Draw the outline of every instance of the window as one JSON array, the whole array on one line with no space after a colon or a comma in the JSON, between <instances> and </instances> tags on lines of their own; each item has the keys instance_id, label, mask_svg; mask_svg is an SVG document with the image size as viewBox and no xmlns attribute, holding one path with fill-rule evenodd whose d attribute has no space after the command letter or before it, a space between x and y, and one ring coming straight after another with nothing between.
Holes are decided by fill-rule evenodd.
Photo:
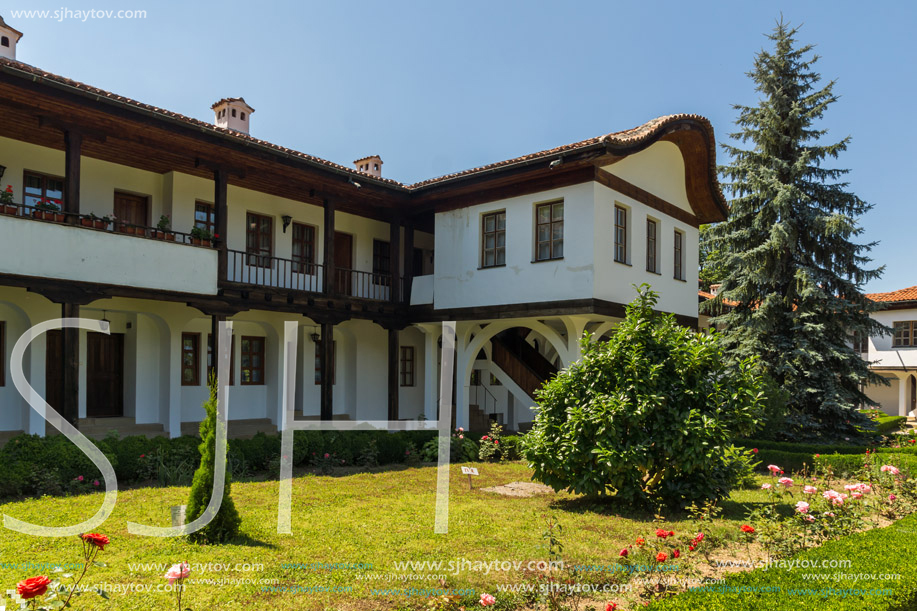
<instances>
[{"instance_id":1,"label":"window","mask_svg":"<svg viewBox=\"0 0 917 611\"><path fill-rule=\"evenodd\" d=\"M564 206L563 202L555 202L536 206L536 260L539 261L563 258L563 216Z\"/></svg>"},{"instance_id":2,"label":"window","mask_svg":"<svg viewBox=\"0 0 917 611\"><path fill-rule=\"evenodd\" d=\"M213 366L213 345L212 334L208 334L207 357L207 379L208 383L214 371ZM232 335L230 351L230 385L234 385L234 351L235 337Z\"/></svg>"},{"instance_id":3,"label":"window","mask_svg":"<svg viewBox=\"0 0 917 611\"><path fill-rule=\"evenodd\" d=\"M194 226L195 227L208 231L211 235L215 234L215 209L212 204L205 202L195 201Z\"/></svg>"},{"instance_id":4,"label":"window","mask_svg":"<svg viewBox=\"0 0 917 611\"><path fill-rule=\"evenodd\" d=\"M683 249L684 239L684 234L676 229L674 232L674 278L680 280L684 280L684 253Z\"/></svg>"},{"instance_id":5,"label":"window","mask_svg":"<svg viewBox=\"0 0 917 611\"><path fill-rule=\"evenodd\" d=\"M481 370L476 369L472 371L470 379L470 386L482 386L482 379Z\"/></svg>"},{"instance_id":6,"label":"window","mask_svg":"<svg viewBox=\"0 0 917 611\"><path fill-rule=\"evenodd\" d=\"M492 373L490 375L490 386L502 386L502 384L498 378Z\"/></svg>"},{"instance_id":7,"label":"window","mask_svg":"<svg viewBox=\"0 0 917 611\"><path fill-rule=\"evenodd\" d=\"M627 211L625 208L615 205L615 231L614 235L615 247L614 261L627 264Z\"/></svg>"},{"instance_id":8,"label":"window","mask_svg":"<svg viewBox=\"0 0 917 611\"><path fill-rule=\"evenodd\" d=\"M273 240L272 217L251 213L247 213L247 227L246 250L249 255L247 265L267 268L271 267L271 258L273 251Z\"/></svg>"},{"instance_id":9,"label":"window","mask_svg":"<svg viewBox=\"0 0 917 611\"><path fill-rule=\"evenodd\" d=\"M658 273L657 260L657 221L647 218L646 248L646 270L653 273Z\"/></svg>"},{"instance_id":10,"label":"window","mask_svg":"<svg viewBox=\"0 0 917 611\"><path fill-rule=\"evenodd\" d=\"M9 39L7 36L3 36L1 37L0 38L0 46L7 47L11 46L10 45Z\"/></svg>"},{"instance_id":11,"label":"window","mask_svg":"<svg viewBox=\"0 0 917 611\"><path fill-rule=\"evenodd\" d=\"M374 167L374 171L379 171L379 166L378 164L374 164L373 169Z\"/></svg>"},{"instance_id":12,"label":"window","mask_svg":"<svg viewBox=\"0 0 917 611\"><path fill-rule=\"evenodd\" d=\"M321 365L321 351L322 341L320 340L315 342L315 365L314 382L317 386L321 384L321 374L322 370ZM332 352L331 367L332 385L336 384L336 369L335 365L336 357L336 342L332 341Z\"/></svg>"},{"instance_id":13,"label":"window","mask_svg":"<svg viewBox=\"0 0 917 611\"><path fill-rule=\"evenodd\" d=\"M292 239L293 243L292 257L293 261L293 269L294 273L315 274L314 264L315 260L315 236L316 232L315 227L299 223L293 223Z\"/></svg>"},{"instance_id":14,"label":"window","mask_svg":"<svg viewBox=\"0 0 917 611\"><path fill-rule=\"evenodd\" d=\"M415 384L415 350L413 346L402 346L400 349L401 362L400 379L400 386L405 387L413 387Z\"/></svg>"},{"instance_id":15,"label":"window","mask_svg":"<svg viewBox=\"0 0 917 611\"><path fill-rule=\"evenodd\" d=\"M388 286L389 282L389 277L391 270L390 243L379 240L373 240L373 284L382 285Z\"/></svg>"},{"instance_id":16,"label":"window","mask_svg":"<svg viewBox=\"0 0 917 611\"><path fill-rule=\"evenodd\" d=\"M5 322L0 321L0 387L5 386L5 338Z\"/></svg>"},{"instance_id":17,"label":"window","mask_svg":"<svg viewBox=\"0 0 917 611\"><path fill-rule=\"evenodd\" d=\"M483 215L482 220L482 267L492 267L505 265L505 231L506 215L505 211L502 211Z\"/></svg>"},{"instance_id":18,"label":"window","mask_svg":"<svg viewBox=\"0 0 917 611\"><path fill-rule=\"evenodd\" d=\"M264 385L265 338L256 336L242 336L241 341L241 385Z\"/></svg>"},{"instance_id":19,"label":"window","mask_svg":"<svg viewBox=\"0 0 917 611\"><path fill-rule=\"evenodd\" d=\"M62 178L54 177L32 172L24 172L24 192L23 203L28 206L36 206L44 201L48 201L62 207L63 203L64 189L64 182Z\"/></svg>"},{"instance_id":20,"label":"window","mask_svg":"<svg viewBox=\"0 0 917 611\"><path fill-rule=\"evenodd\" d=\"M896 347L917 346L917 321L905 321L903 322L893 322L894 335L893 344Z\"/></svg>"},{"instance_id":21,"label":"window","mask_svg":"<svg viewBox=\"0 0 917 611\"><path fill-rule=\"evenodd\" d=\"M861 332L854 332L853 337L853 347L854 351L862 354L868 352L868 335Z\"/></svg>"},{"instance_id":22,"label":"window","mask_svg":"<svg viewBox=\"0 0 917 611\"><path fill-rule=\"evenodd\" d=\"M236 109L232 109L231 112L232 117L236 117L237 115L237 111Z\"/></svg>"},{"instance_id":23,"label":"window","mask_svg":"<svg viewBox=\"0 0 917 611\"><path fill-rule=\"evenodd\" d=\"M240 116L241 120L243 120L244 121L246 117L245 112L241 112Z\"/></svg>"},{"instance_id":24,"label":"window","mask_svg":"<svg viewBox=\"0 0 917 611\"><path fill-rule=\"evenodd\" d=\"M184 386L196 386L200 385L200 375L199 344L200 334L194 333L182 333L182 379L181 384Z\"/></svg>"}]
</instances>

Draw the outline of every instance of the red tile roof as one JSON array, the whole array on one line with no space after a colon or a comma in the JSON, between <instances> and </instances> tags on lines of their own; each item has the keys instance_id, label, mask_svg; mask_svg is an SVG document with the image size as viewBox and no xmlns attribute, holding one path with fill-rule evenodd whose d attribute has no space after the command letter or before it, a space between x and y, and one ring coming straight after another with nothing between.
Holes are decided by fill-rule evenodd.
<instances>
[{"instance_id":1,"label":"red tile roof","mask_svg":"<svg viewBox=\"0 0 917 611\"><path fill-rule=\"evenodd\" d=\"M121 104L148 113L221 134L225 137L233 138L262 146L284 154L358 176L363 180L369 179L393 186L411 190L489 171L503 167L549 157L602 143L621 146L638 144L653 138L673 123L686 120L699 124L709 134L710 160L710 179L714 184L715 197L725 210L725 200L716 177L715 152L716 147L712 124L704 116L693 114L678 114L659 117L631 129L615 132L502 161L410 184L406 184L387 178L370 176L353 168L268 142L234 130L218 127L210 123L137 101L108 91L48 72L16 60L0 58L0 68L10 72L20 71L33 76L33 80L46 81L52 84L90 94L97 99L103 98L113 103Z\"/></svg>"},{"instance_id":2,"label":"red tile roof","mask_svg":"<svg viewBox=\"0 0 917 611\"><path fill-rule=\"evenodd\" d=\"M885 303L892 302L917 301L917 286L912 286L912 287L901 289L896 291L881 293L873 293L865 295L867 298L875 302L881 302Z\"/></svg>"}]
</instances>

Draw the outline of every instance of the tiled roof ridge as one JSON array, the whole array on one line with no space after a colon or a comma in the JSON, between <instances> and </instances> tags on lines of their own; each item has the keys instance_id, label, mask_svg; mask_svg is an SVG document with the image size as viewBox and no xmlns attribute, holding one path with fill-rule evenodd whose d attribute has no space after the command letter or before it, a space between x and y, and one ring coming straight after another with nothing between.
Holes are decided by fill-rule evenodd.
<instances>
[{"instance_id":1,"label":"tiled roof ridge","mask_svg":"<svg viewBox=\"0 0 917 611\"><path fill-rule=\"evenodd\" d=\"M698 123L710 134L711 162L711 177L716 187L716 193L725 206L725 201L716 179L715 156L715 140L712 136L713 129L709 120L701 115L684 113L661 116L636 127L599 136L525 155L410 184L383 177L369 177L373 180L411 191L426 186L513 164L550 156L603 142L620 145L631 145L647 140L656 135L665 127L677 121L690 120ZM276 151L366 179L368 175L353 168L285 147L233 130L148 104L43 70L19 61L0 57L0 67L4 66L118 103L198 127L232 138L256 144Z\"/></svg>"}]
</instances>

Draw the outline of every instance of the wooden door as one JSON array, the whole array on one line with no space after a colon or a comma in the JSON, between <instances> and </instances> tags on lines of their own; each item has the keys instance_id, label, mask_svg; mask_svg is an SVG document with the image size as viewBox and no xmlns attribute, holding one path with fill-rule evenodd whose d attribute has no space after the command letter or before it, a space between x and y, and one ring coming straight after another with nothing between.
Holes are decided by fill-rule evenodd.
<instances>
[{"instance_id":1,"label":"wooden door","mask_svg":"<svg viewBox=\"0 0 917 611\"><path fill-rule=\"evenodd\" d=\"M86 383L87 417L118 417L123 415L123 376L124 334L87 333L87 379Z\"/></svg>"},{"instance_id":2,"label":"wooden door","mask_svg":"<svg viewBox=\"0 0 917 611\"><path fill-rule=\"evenodd\" d=\"M48 331L46 335L46 378L45 399L50 406L60 413L62 409L62 394L63 372L62 354L63 340L63 330L58 329Z\"/></svg>"},{"instance_id":3,"label":"wooden door","mask_svg":"<svg viewBox=\"0 0 917 611\"><path fill-rule=\"evenodd\" d=\"M121 193L115 193L114 214L119 225L133 225L146 227L150 226L149 213L148 198L136 195Z\"/></svg>"},{"instance_id":4,"label":"wooden door","mask_svg":"<svg viewBox=\"0 0 917 611\"><path fill-rule=\"evenodd\" d=\"M336 292L343 295L352 295L352 275L351 271L353 267L353 237L349 234L335 232L334 238L336 278Z\"/></svg>"}]
</instances>

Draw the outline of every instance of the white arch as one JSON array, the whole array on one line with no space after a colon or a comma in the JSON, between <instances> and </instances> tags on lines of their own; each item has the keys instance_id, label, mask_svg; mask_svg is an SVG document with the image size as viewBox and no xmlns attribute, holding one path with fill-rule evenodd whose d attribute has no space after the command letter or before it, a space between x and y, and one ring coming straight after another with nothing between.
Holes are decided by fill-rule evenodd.
<instances>
[{"instance_id":1,"label":"white arch","mask_svg":"<svg viewBox=\"0 0 917 611\"><path fill-rule=\"evenodd\" d=\"M462 344L466 346L459 358L463 360L464 368L458 370L463 373L462 379L458 380L459 384L467 386L470 382L470 377L474 361L478 353L490 339L502 331L517 327L521 327L536 331L542 335L561 356L564 365L569 364L566 342L552 329L540 321L528 319L509 319L489 323L486 327L472 326L462 335L463 340ZM474 340L468 340L476 329Z\"/></svg>"}]
</instances>

